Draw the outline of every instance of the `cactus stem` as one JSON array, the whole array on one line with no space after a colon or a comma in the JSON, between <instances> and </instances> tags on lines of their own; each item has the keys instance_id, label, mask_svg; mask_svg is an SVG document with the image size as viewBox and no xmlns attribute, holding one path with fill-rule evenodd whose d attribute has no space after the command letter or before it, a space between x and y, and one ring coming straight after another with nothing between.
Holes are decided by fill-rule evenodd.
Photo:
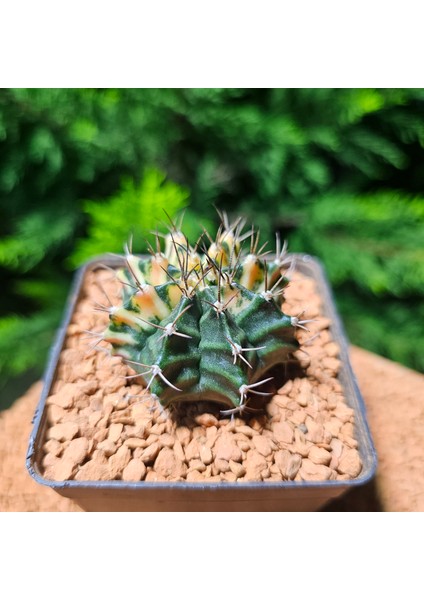
<instances>
[{"instance_id":1,"label":"cactus stem","mask_svg":"<svg viewBox=\"0 0 424 600\"><path fill-rule=\"evenodd\" d=\"M150 256L146 258L133 255L131 239L125 244L117 279L131 290L123 292L123 306L115 307L103 290L106 300L94 303L94 310L109 314L111 322L103 335L88 331L96 346L104 340L113 346L112 356L122 356L127 366L134 365L135 372L124 379L139 378L145 389L159 393L158 403L163 407L186 401L195 402L200 395L210 393L211 401L224 402L232 408L221 413L231 415L255 409L246 406L251 395L270 396L259 387L273 378L258 380L281 362L286 368L290 360L287 354L290 349L300 349L295 328L305 329L310 320L300 315L292 317L281 312L281 299L295 265L287 253L287 243L281 244L277 233L276 257L269 260L267 244L260 242L260 233L253 228L244 233L245 223L241 217L231 222L226 213L219 213L221 222L214 240L204 227L193 250L177 219L174 223L165 210L166 217L165 250L161 251L162 235L156 231L156 241L148 244ZM231 382L237 381L236 389L226 390L226 383L216 374L217 364L228 365ZM219 319L219 335L214 333L213 314ZM190 342L174 339L172 335L195 340ZM199 353L205 348L205 360L199 361ZM209 351L211 347L222 350L222 355ZM267 346L247 347L254 343ZM159 359L156 350L161 349ZM184 390L175 386L178 382Z\"/></svg>"}]
</instances>

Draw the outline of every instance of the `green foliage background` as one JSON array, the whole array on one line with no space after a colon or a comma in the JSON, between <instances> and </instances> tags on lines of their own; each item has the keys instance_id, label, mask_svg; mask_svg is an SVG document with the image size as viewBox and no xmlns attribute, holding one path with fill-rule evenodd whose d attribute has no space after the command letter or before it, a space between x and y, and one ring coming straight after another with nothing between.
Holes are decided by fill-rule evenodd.
<instances>
[{"instance_id":1,"label":"green foliage background","mask_svg":"<svg viewBox=\"0 0 424 600\"><path fill-rule=\"evenodd\" d=\"M188 206L185 219L193 237L203 221L207 227L217 221L214 205L233 214L243 214L261 228L263 238L271 239L277 230L288 240L292 250L316 254L325 264L350 341L419 370L424 371L424 89L2 89L0 95L0 365L1 386L30 370L31 377L39 377L65 302L73 269L85 258L106 251L118 252L132 230L137 251L145 249L144 236L164 218L163 207L171 215Z\"/></svg>"}]
</instances>

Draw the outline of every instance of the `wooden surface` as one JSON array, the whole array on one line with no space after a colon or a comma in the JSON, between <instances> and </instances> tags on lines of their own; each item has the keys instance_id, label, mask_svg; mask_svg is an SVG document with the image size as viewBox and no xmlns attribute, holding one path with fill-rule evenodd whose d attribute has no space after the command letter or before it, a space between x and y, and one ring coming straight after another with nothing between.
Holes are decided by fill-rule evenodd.
<instances>
[{"instance_id":1,"label":"wooden surface","mask_svg":"<svg viewBox=\"0 0 424 600\"><path fill-rule=\"evenodd\" d=\"M379 464L376 477L371 483L352 490L328 506L325 510L334 511L424 511L424 376L366 351L353 347L351 351L352 365L367 407L368 419L378 456ZM32 429L31 421L43 386L38 382L31 387L26 394L15 402L11 408L0 413L0 511L26 512L51 511L77 511L81 510L75 503L60 496L52 490L34 482L26 471L25 460L29 436Z\"/></svg>"}]
</instances>

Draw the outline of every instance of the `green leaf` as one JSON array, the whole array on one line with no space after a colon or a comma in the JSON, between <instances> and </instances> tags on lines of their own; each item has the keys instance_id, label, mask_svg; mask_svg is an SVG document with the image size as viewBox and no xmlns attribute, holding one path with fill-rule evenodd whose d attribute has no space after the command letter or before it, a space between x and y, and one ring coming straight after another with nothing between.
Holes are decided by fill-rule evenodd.
<instances>
[{"instance_id":1,"label":"green leaf","mask_svg":"<svg viewBox=\"0 0 424 600\"><path fill-rule=\"evenodd\" d=\"M398 192L388 191L381 191L373 194L360 196L334 195L316 200L306 215L300 228L291 238L292 249L317 255L325 264L333 283L337 285L350 281L355 283L359 289L367 290L373 294L406 297L412 294L422 294L424 289L424 197L405 196Z\"/></svg>"},{"instance_id":2,"label":"green leaf","mask_svg":"<svg viewBox=\"0 0 424 600\"><path fill-rule=\"evenodd\" d=\"M147 169L139 184L128 178L123 179L121 187L115 195L103 202L88 201L84 203L84 210L90 217L90 223L88 229L88 237L79 241L71 259L73 265L78 265L94 256L109 252L121 253L124 245L132 234L134 251L139 252L146 249L146 237L162 223L159 229L163 231L166 226L165 222L169 223L167 215L171 218L186 206L189 195L187 190L173 182L167 181L164 173L155 169Z\"/></svg>"},{"instance_id":3,"label":"green leaf","mask_svg":"<svg viewBox=\"0 0 424 600\"><path fill-rule=\"evenodd\" d=\"M0 265L22 272L27 272L42 261L48 253L68 240L73 234L78 215L53 208L32 212L22 216L14 234L6 237L0 241Z\"/></svg>"},{"instance_id":4,"label":"green leaf","mask_svg":"<svg viewBox=\"0 0 424 600\"><path fill-rule=\"evenodd\" d=\"M46 359L47 353L53 339L55 329L59 322L61 312L54 310L46 310L27 317L12 315L0 318L0 373L2 377L20 374L33 367L42 367Z\"/></svg>"}]
</instances>

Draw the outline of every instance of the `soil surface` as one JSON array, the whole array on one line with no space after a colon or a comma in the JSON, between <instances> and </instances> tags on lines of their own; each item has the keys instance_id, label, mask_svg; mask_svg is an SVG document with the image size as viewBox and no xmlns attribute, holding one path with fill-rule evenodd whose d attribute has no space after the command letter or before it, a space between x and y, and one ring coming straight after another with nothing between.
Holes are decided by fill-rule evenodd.
<instances>
[{"instance_id":1,"label":"soil surface","mask_svg":"<svg viewBox=\"0 0 424 600\"><path fill-rule=\"evenodd\" d=\"M163 409L143 387L135 371L120 358L108 356L108 344L95 338L87 340L87 331L101 332L107 325L108 313L92 311L96 303L104 304L109 298L113 304L120 304L120 285L109 271L99 270L87 274L81 297L68 330L65 348L61 354L57 377L47 402L49 424L41 464L44 478L59 481L73 479L81 481L120 479L127 481L187 481L204 483L222 481L304 481L351 480L361 473L362 466L355 437L354 411L347 406L337 375L340 367L339 348L331 337L328 319L321 314L321 302L313 280L297 273L286 290L283 310L287 314L314 321L307 324L308 330L297 328L297 336L301 346L285 373L276 374L280 384L269 389L271 397L265 408L253 400L249 405L258 411L231 418L222 416L219 405L203 402L172 411Z\"/></svg>"},{"instance_id":2,"label":"soil surface","mask_svg":"<svg viewBox=\"0 0 424 600\"><path fill-rule=\"evenodd\" d=\"M423 442L424 416L422 401L424 394L424 375L359 348L351 347L351 360L367 409L368 418L379 461L375 479L370 483L352 490L327 505L326 511L424 511L424 446ZM36 483L30 476L25 467L25 458L32 426L32 419L41 394L42 383L38 382L31 387L25 395L15 401L11 408L0 413L0 512L82 511L75 502L61 496L48 487Z\"/></svg>"}]
</instances>

